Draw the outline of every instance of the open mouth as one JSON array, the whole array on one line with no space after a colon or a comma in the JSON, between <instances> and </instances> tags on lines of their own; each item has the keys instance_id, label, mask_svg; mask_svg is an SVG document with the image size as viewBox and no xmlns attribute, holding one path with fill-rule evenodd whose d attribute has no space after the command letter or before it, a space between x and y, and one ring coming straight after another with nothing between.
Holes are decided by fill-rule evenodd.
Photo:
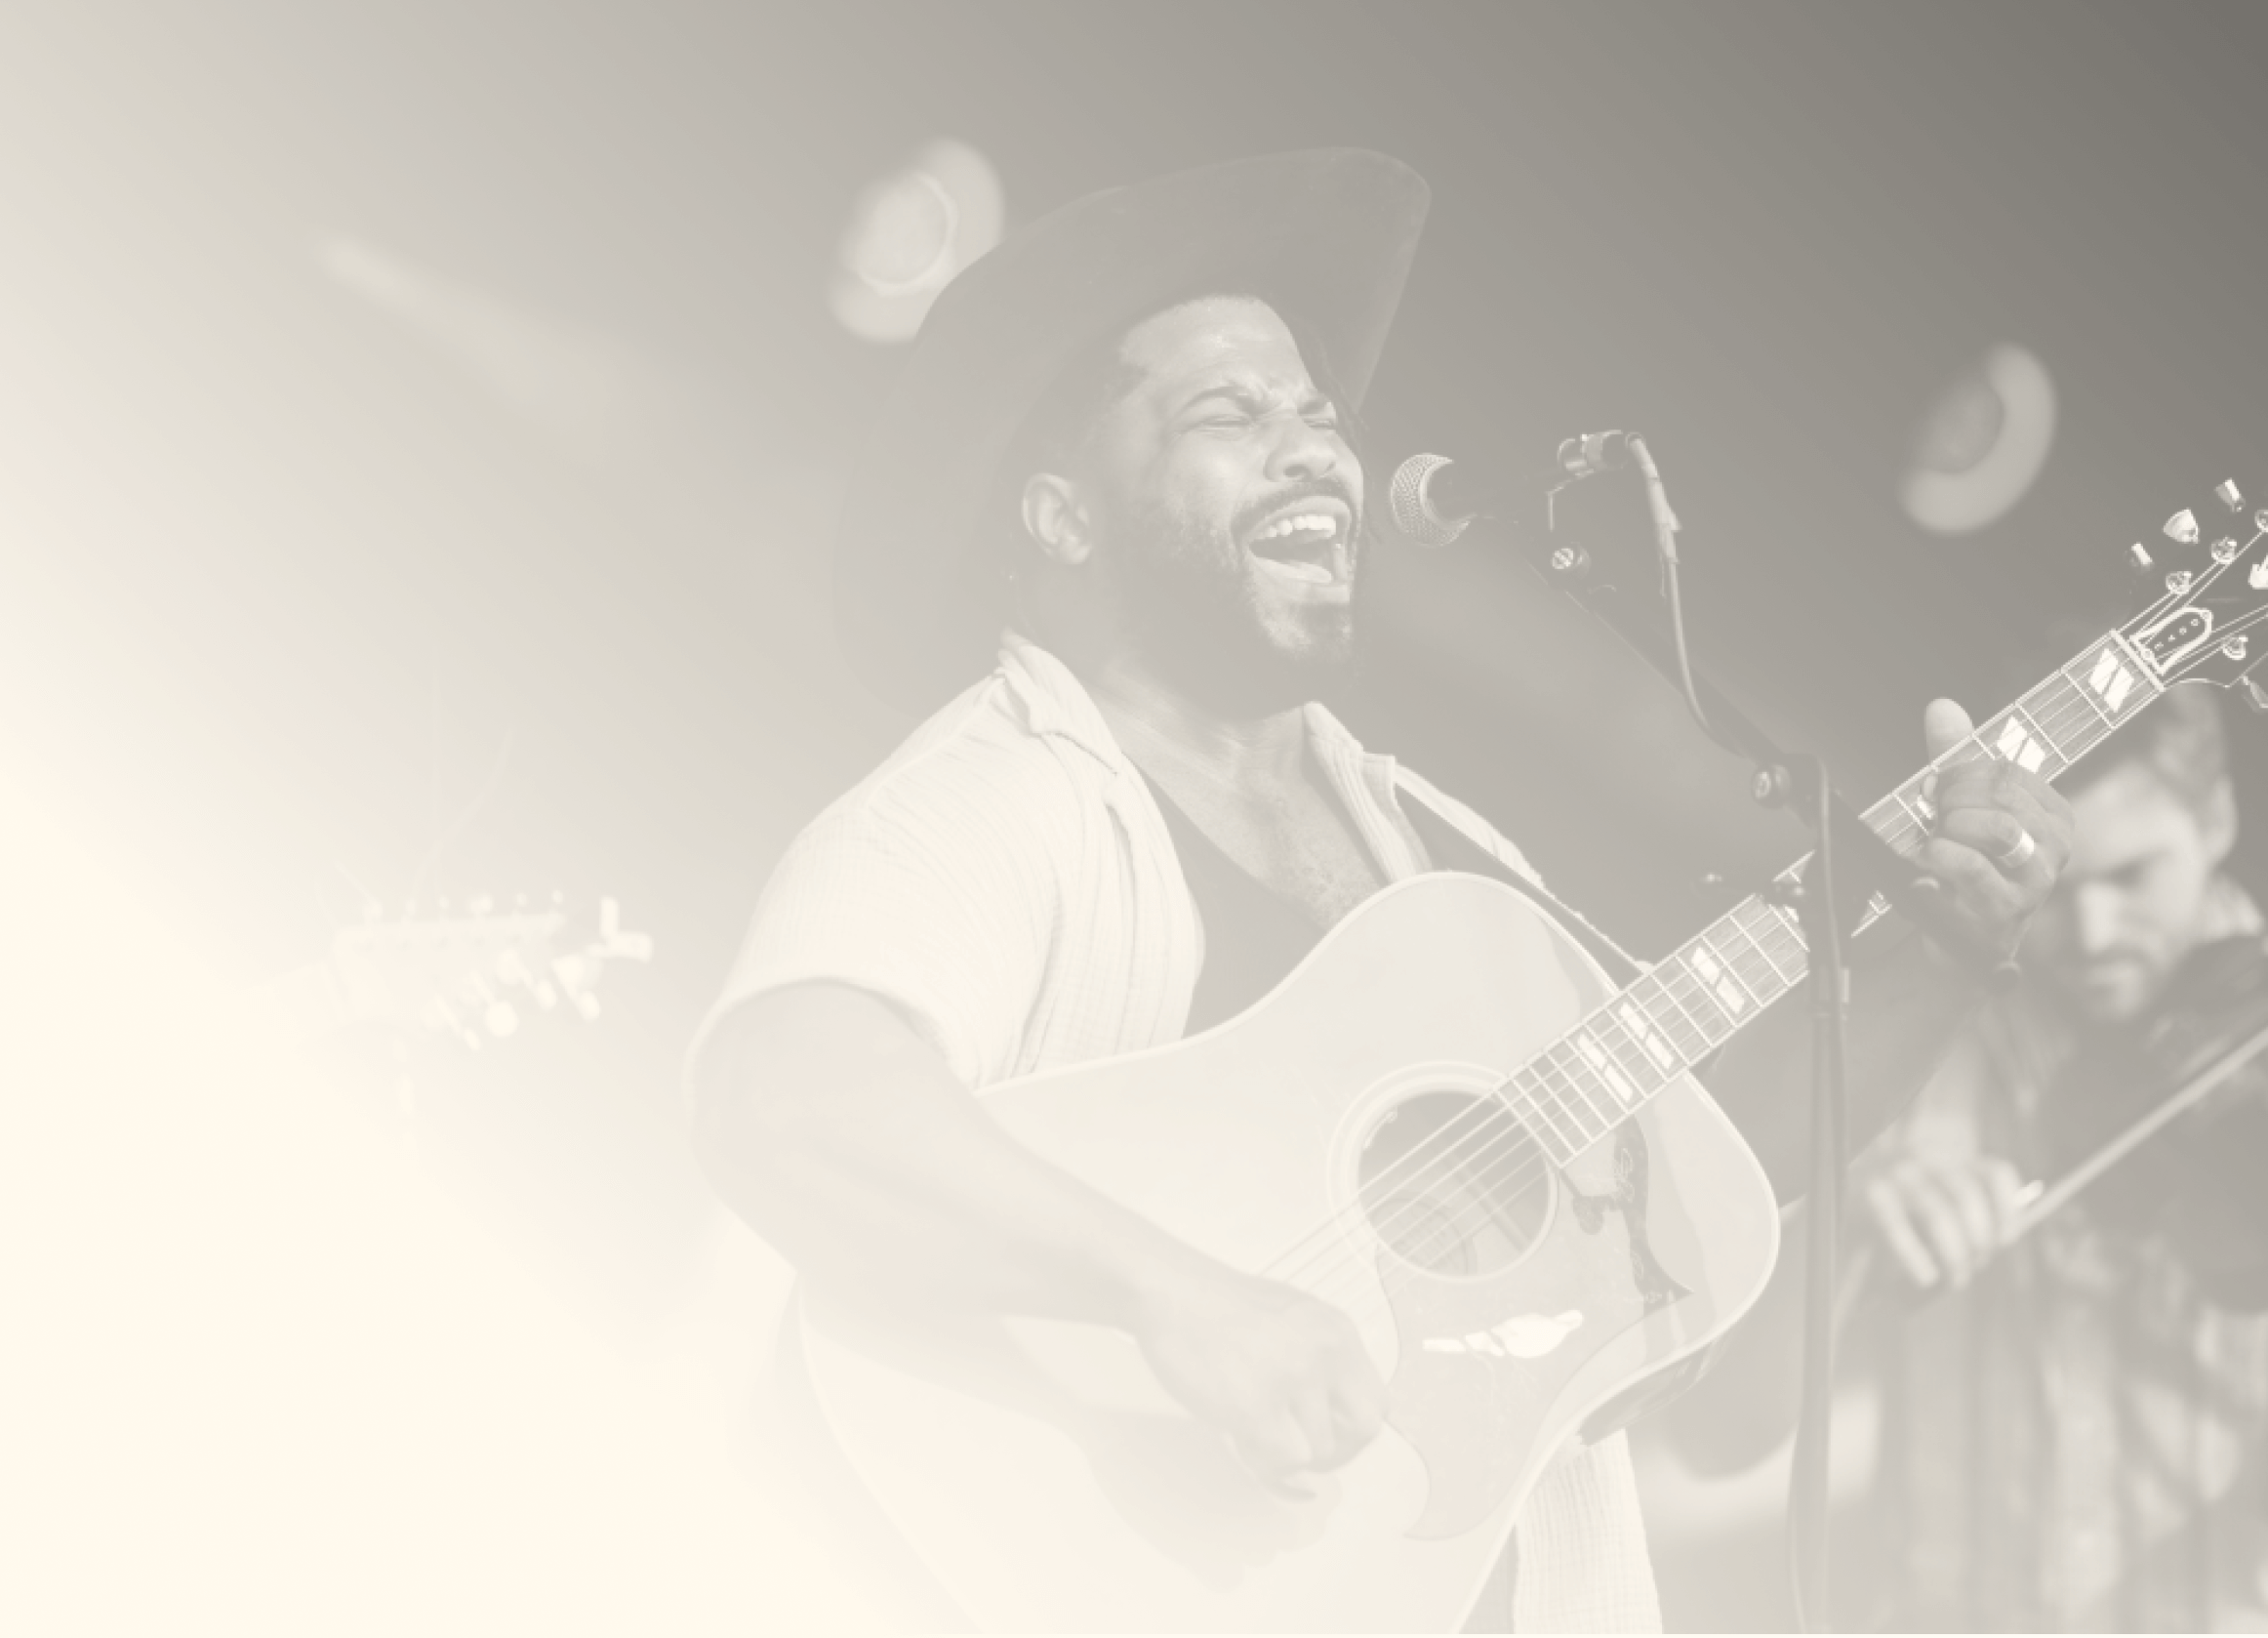
<instances>
[{"instance_id":1,"label":"open mouth","mask_svg":"<svg viewBox=\"0 0 2268 1638\"><path fill-rule=\"evenodd\" d=\"M1331 585L1346 578L1350 517L1343 502L1312 500L1293 504L1254 528L1244 539L1245 550L1284 577L1311 584Z\"/></svg>"}]
</instances>

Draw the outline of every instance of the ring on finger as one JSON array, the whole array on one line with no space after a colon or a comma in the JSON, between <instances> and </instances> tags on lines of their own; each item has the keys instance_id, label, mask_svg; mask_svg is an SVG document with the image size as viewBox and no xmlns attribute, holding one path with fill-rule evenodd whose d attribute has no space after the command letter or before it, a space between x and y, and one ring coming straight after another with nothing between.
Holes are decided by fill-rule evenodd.
<instances>
[{"instance_id":1,"label":"ring on finger","mask_svg":"<svg viewBox=\"0 0 2268 1638\"><path fill-rule=\"evenodd\" d=\"M2019 828L2015 841L2004 851L1994 855L1994 861L2003 871L2014 871L2020 869L2034 857L2038 850L2038 845L2034 838L2028 830Z\"/></svg>"}]
</instances>

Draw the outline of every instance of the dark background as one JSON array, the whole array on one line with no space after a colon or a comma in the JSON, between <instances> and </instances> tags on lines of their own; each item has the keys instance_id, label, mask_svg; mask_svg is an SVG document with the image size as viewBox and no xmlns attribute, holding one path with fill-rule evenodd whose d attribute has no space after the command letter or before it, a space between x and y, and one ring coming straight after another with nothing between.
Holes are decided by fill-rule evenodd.
<instances>
[{"instance_id":1,"label":"dark background","mask_svg":"<svg viewBox=\"0 0 2268 1638\"><path fill-rule=\"evenodd\" d=\"M13 10L0 69L0 290L8 348L9 723L119 857L251 969L313 949L361 882L382 899L481 890L614 891L663 942L662 987L686 1009L707 995L784 837L883 751L903 725L844 679L824 630L826 535L860 430L901 356L841 332L821 298L856 192L935 134L970 142L999 166L1016 221L1092 187L1224 156L1327 142L1386 147L1432 179L1435 215L1370 410L1387 462L1416 447L1520 457L1599 424L1647 430L1681 512L1700 658L1778 732L1825 752L1863 797L1918 759L1918 707L1938 691L1984 711L2055 661L2051 622L2117 610L2119 549L2225 475L2257 490L2262 117L2255 8L2034 6L513 6ZM1745 811L1745 769L1685 730L1666 690L1479 544L1386 564L1361 726L1503 820L1565 890L1644 950L1690 928L1699 872L1777 863L1794 834ZM1922 407L1989 344L2035 349L2059 383L2062 427L2043 481L1997 526L1947 543L1905 522L1894 496ZM597 430L552 426L497 390L463 343L380 309L326 273L325 245L344 235L629 363Z\"/></svg>"}]
</instances>

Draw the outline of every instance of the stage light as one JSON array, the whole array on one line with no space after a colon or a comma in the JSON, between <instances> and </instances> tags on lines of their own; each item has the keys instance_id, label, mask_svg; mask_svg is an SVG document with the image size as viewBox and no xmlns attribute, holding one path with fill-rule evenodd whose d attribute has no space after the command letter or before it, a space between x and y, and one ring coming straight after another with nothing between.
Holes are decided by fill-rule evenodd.
<instances>
[{"instance_id":1,"label":"stage light","mask_svg":"<svg viewBox=\"0 0 2268 1638\"><path fill-rule=\"evenodd\" d=\"M2042 361L2026 348L2005 345L1993 348L1940 395L1920 422L1911 462L1901 484L1901 499L1908 515L1924 530L1943 536L1968 534L1984 528L2008 512L2034 485L2051 449L2056 425L2056 399L2051 378Z\"/></svg>"},{"instance_id":2,"label":"stage light","mask_svg":"<svg viewBox=\"0 0 2268 1638\"><path fill-rule=\"evenodd\" d=\"M930 143L904 168L871 184L856 201L830 284L830 305L841 324L865 340L886 343L911 339L936 296L961 268L998 243L1005 200L997 171L984 156L963 143L942 141Z\"/></svg>"}]
</instances>

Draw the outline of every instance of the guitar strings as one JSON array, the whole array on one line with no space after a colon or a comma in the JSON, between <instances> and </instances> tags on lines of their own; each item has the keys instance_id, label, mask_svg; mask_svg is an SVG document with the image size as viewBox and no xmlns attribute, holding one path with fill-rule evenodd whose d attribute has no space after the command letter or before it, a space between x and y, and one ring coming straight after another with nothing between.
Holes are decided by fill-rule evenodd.
<instances>
[{"instance_id":1,"label":"guitar strings","mask_svg":"<svg viewBox=\"0 0 2268 1638\"><path fill-rule=\"evenodd\" d=\"M1460 1116L1448 1122L1379 1173L1358 1185L1357 1200L1286 1249L1263 1272L1291 1268L1282 1276L1294 1283L1314 1266L1319 1252L1300 1253L1321 1239L1320 1254L1338 1250L1344 1243L1331 1231L1343 1223L1368 1214L1360 1195L1406 1190L1414 1181L1405 1174L1414 1166L1437 1178L1446 1170L1480 1158L1463 1154L1460 1147L1471 1134L1459 1135L1459 1126L1509 1127L1490 1147L1524 1136L1540 1151L1539 1167L1554 1164L1543 1135L1504 1095L1524 1073L1534 1076L1536 1086L1520 1092L1544 1119L1544 1131L1567 1148L1570 1161L1617 1126L1640 1105L1637 1101L1625 1107L1605 1107L1583 1090L1580 1082L1551 1058L1552 1045L1545 1046ZM1657 967L1585 1015L1596 1018L1620 999L1634 993L1647 978L1692 1021L1692 1009L1678 998L1676 979L1694 986L1692 976L1676 972L1666 978ZM1697 1023L1692 1026L1706 1052L1718 1045ZM1688 1073L1692 1057L1681 1049L1680 1056L1687 1060L1685 1068L1665 1075L1663 1085L1677 1073ZM1562 1124L1574 1129L1580 1140L1570 1143L1559 1129ZM1600 1131L1590 1130L1589 1120L1602 1122ZM1424 1210L1422 1200L1412 1202L1409 1210ZM1553 1077L1566 1084L1563 1089L1553 1085Z\"/></svg>"},{"instance_id":2,"label":"guitar strings","mask_svg":"<svg viewBox=\"0 0 2268 1638\"><path fill-rule=\"evenodd\" d=\"M1560 1072L1582 1099L1582 1105L1570 1105L1559 1091L1552 1090L1552 1099L1578 1132L1586 1134L1583 1142L1571 1148L1568 1163L1557 1162L1529 1125L1502 1096L1521 1072L1516 1071L1487 1095L1479 1097L1374 1177L1359 1183L1352 1206L1339 1208L1265 1267L1263 1274L1279 1270L1294 1256L1300 1260L1280 1278L1319 1293L1326 1283L1342 1273L1374 1274L1392 1295L1385 1257L1375 1269L1363 1263L1360 1247L1349 1244L1345 1229L1357 1228L1372 1214L1361 1200L1365 1191L1374 1197L1397 1170L1418 1164L1418 1157L1433 1150L1416 1176L1426 1180L1424 1188L1412 1194L1410 1178L1397 1178L1392 1187L1408 1200L1397 1214L1369 1225L1380 1244L1376 1250L1398 1256L1394 1236L1421 1214L1441 1209L1438 1200L1429 1192L1461 1167L1469 1177L1478 1168L1482 1185L1475 1202L1485 1214L1489 1196L1500 1195L1508 1207L1524 1201L1535 1191L1536 1179L1554 1167L1567 1165L1619 1126L1661 1087L1616 1114L1600 1116L1607 1123L1600 1132L1590 1135L1574 1111L1580 1107L1598 1108L1575 1081ZM2099 718L2103 733L2116 724L2060 671L2021 698L2014 707L1991 719L1998 722L2019 710L2055 744L2074 719L2084 725L2090 715ZM1872 822L1879 811L1886 815L1877 833L1901 853L1925 828L1914 818L1905 793L1935 770L1951 763L1971 746L1988 757L1994 755L1980 732L1972 734L1888 796L1865 816ZM1489 1157L1523 1139L1537 1154L1532 1163L1517 1168L1509 1179L1495 1177ZM1470 1154L1462 1152L1477 1134L1491 1126L1504 1128L1481 1148ZM2069 692L2045 711L2032 703L2035 696L2059 688ZM1550 1055L1549 1045L1521 1065L1521 1071L1531 1071ZM1469 1124L1474 1129L1461 1136L1451 1136L1458 1126ZM1323 1245L1300 1257L1301 1250L1320 1239ZM2074 666L2093 654L2097 645L2090 644ZM1425 1271L1414 1263L1403 1282ZM1549 1082L1538 1072L1539 1085L1550 1090ZM1617 995L1636 990L1642 977ZM1745 1017L1734 1024L1735 1032L1748 1021ZM1318 1261L1324 1262L1319 1273L1314 1272ZM1738 916L1739 906L1724 921ZM1754 940L1747 927L1740 930ZM1761 1005L1751 1016L1762 1015Z\"/></svg>"},{"instance_id":3,"label":"guitar strings","mask_svg":"<svg viewBox=\"0 0 2268 1638\"><path fill-rule=\"evenodd\" d=\"M1264 1272L1279 1271L1295 1256L1300 1260L1280 1276L1297 1285L1322 1259L1341 1253L1344 1266L1363 1270L1359 1250L1350 1257L1344 1237L1331 1231L1372 1215L1362 1198L1385 1192L1390 1180L1393 1193L1406 1198L1398 1221L1391 1217L1372 1224L1374 1232L1388 1244L1410 1217L1430 1209L1426 1191L1458 1168L1473 1169L1505 1145L1524 1140L1537 1151L1534 1164L1509 1181L1519 1186L1504 1204L1516 1206L1533 1192L1532 1176L1558 1164L1537 1127L1503 1096L1524 1073L1534 1076L1536 1086L1522 1093L1544 1118L1549 1134L1568 1150L1568 1164L1613 1130L1681 1073L1690 1073L1690 1057L1681 1071L1665 1072L1662 1084L1626 1106L1600 1106L1564 1068L1551 1060L1552 1045L1545 1046L1461 1115L1449 1121L1378 1174L1357 1185L1357 1199L1270 1263ZM1651 976L1662 994L1676 1001L1674 983L1655 968L1584 1015L1596 1018ZM1464 1152L1475 1132L1458 1133L1459 1127L1504 1128L1477 1153ZM1562 1120L1580 1138L1571 1144L1558 1128ZM1343 1269L1326 1268L1314 1277L1318 1285ZM1416 1177L1395 1175L1413 1166L1421 1167ZM1715 1044L1696 1024L1707 1053ZM1320 1238L1323 1244L1304 1256L1298 1254ZM1794 984L1772 966L1776 978L1791 989ZM1553 1075L1566 1084L1564 1089L1553 1087ZM1602 1123L1598 1132L1590 1130L1589 1120ZM1504 1180L1491 1180L1491 1188L1505 1188ZM1549 1095L1549 1109L1539 1094ZM1740 906L1726 920L1738 917Z\"/></svg>"}]
</instances>

